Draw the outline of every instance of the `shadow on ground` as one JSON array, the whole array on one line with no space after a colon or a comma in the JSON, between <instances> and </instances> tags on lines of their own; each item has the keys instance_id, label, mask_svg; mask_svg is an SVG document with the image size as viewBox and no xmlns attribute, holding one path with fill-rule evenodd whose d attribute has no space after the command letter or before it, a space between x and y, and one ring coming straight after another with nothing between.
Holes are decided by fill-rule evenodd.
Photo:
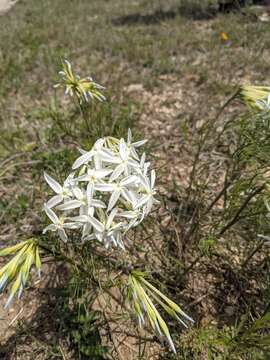
<instances>
[{"instance_id":1,"label":"shadow on ground","mask_svg":"<svg viewBox=\"0 0 270 360\"><path fill-rule=\"evenodd\" d=\"M147 14L136 13L123 16L117 18L112 21L114 25L118 26L122 26L126 25L128 26L141 25L151 25L158 24L164 21L173 19L180 16L189 20L209 20L215 17L220 13L224 13L237 12L241 11L244 5L244 1L233 1L231 2L223 3L218 6L212 6L206 7L199 4L184 4L175 9L170 10L166 10L158 9L151 13ZM260 0L252 2L255 5L270 6L270 0Z\"/></svg>"}]
</instances>

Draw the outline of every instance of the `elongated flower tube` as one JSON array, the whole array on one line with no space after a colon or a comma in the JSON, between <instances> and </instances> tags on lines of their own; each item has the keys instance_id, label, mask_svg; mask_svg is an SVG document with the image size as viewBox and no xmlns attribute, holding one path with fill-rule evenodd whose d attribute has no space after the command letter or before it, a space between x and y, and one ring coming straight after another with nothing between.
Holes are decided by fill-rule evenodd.
<instances>
[{"instance_id":1,"label":"elongated flower tube","mask_svg":"<svg viewBox=\"0 0 270 360\"><path fill-rule=\"evenodd\" d=\"M88 102L95 99L102 101L106 100L105 96L99 91L105 88L93 81L92 77L79 78L81 77L73 72L71 64L68 60L64 60L62 64L62 69L59 73L61 77L61 81L53 87L65 87L65 93L71 96L75 95L81 104L84 102Z\"/></svg>"},{"instance_id":2,"label":"elongated flower tube","mask_svg":"<svg viewBox=\"0 0 270 360\"><path fill-rule=\"evenodd\" d=\"M7 286L13 282L10 290L10 294L5 307L8 307L13 300L16 294L20 299L22 292L26 285L29 275L32 266L35 265L38 271L40 277L41 263L39 252L39 248L36 239L31 238L13 246L5 248L0 251L0 256L5 256L14 255L12 259L5 265L0 269L0 292L2 292Z\"/></svg>"},{"instance_id":3,"label":"elongated flower tube","mask_svg":"<svg viewBox=\"0 0 270 360\"><path fill-rule=\"evenodd\" d=\"M240 98L244 101L244 103L252 109L257 110L266 110L266 107L268 107L269 101L268 101L270 93L270 87L246 85L241 87L239 93Z\"/></svg>"},{"instance_id":4,"label":"elongated flower tube","mask_svg":"<svg viewBox=\"0 0 270 360\"><path fill-rule=\"evenodd\" d=\"M178 321L187 328L187 324L185 321L194 322L191 318L182 311L180 307L161 292L145 279L146 275L145 273L138 271L134 271L129 275L128 288L128 298L131 305L138 318L139 324L141 327L145 322L145 314L152 328L161 339L165 337L167 340L173 352L176 353L175 347L173 342L167 325L154 304L154 302L160 306L166 312L172 317Z\"/></svg>"},{"instance_id":5,"label":"elongated flower tube","mask_svg":"<svg viewBox=\"0 0 270 360\"><path fill-rule=\"evenodd\" d=\"M72 171L62 186L50 175L45 172L44 176L46 181L52 190L56 193L44 206L44 210L52 223L45 228L44 232L51 231L56 232L63 241L68 241L70 232L80 234L81 241L97 240L106 247L113 246L124 249L123 237L129 229L138 225L150 212L153 206L158 203L155 197L156 193L155 184L156 175L154 169L150 170L150 164L145 161L145 154L139 155L138 148L144 144L146 140L133 142L131 133L129 129L127 140L110 137L98 139L90 150L80 150L81 155L76 159L72 167Z\"/></svg>"}]
</instances>

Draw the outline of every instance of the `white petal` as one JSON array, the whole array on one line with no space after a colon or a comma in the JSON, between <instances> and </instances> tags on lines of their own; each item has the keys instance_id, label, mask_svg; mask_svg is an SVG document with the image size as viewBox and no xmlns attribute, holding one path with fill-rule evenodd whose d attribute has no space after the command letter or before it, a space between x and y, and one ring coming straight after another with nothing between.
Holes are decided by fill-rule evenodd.
<instances>
[{"instance_id":1,"label":"white petal","mask_svg":"<svg viewBox=\"0 0 270 360\"><path fill-rule=\"evenodd\" d=\"M58 224L60 223L59 219L55 213L49 208L48 208L46 204L44 205L44 209L47 215L54 224Z\"/></svg>"},{"instance_id":2,"label":"white petal","mask_svg":"<svg viewBox=\"0 0 270 360\"><path fill-rule=\"evenodd\" d=\"M137 213L134 211L124 211L126 212L119 213L118 216L127 218L128 219L133 219L137 217Z\"/></svg>"},{"instance_id":3,"label":"white petal","mask_svg":"<svg viewBox=\"0 0 270 360\"><path fill-rule=\"evenodd\" d=\"M99 200L92 200L91 206L92 205L94 207L102 208L106 208L106 206L104 202Z\"/></svg>"},{"instance_id":4,"label":"white petal","mask_svg":"<svg viewBox=\"0 0 270 360\"><path fill-rule=\"evenodd\" d=\"M78 148L78 150L82 155L87 153L89 151L84 150L80 148Z\"/></svg>"},{"instance_id":5,"label":"white petal","mask_svg":"<svg viewBox=\"0 0 270 360\"><path fill-rule=\"evenodd\" d=\"M78 223L65 223L63 226L63 228L72 229L77 229L81 227L81 224L77 222Z\"/></svg>"},{"instance_id":6,"label":"white petal","mask_svg":"<svg viewBox=\"0 0 270 360\"><path fill-rule=\"evenodd\" d=\"M114 206L118 200L120 196L121 191L119 190L117 190L113 192L110 198L108 206L108 211L110 211Z\"/></svg>"},{"instance_id":7,"label":"white petal","mask_svg":"<svg viewBox=\"0 0 270 360\"><path fill-rule=\"evenodd\" d=\"M72 190L75 197L79 200L83 199L84 195L82 191L79 187L74 187Z\"/></svg>"},{"instance_id":8,"label":"white petal","mask_svg":"<svg viewBox=\"0 0 270 360\"><path fill-rule=\"evenodd\" d=\"M93 156L93 152L91 151L89 152L88 152L80 156L74 163L72 167L72 169L76 169L80 167L82 165L88 162L89 162L89 161L92 157Z\"/></svg>"},{"instance_id":9,"label":"white petal","mask_svg":"<svg viewBox=\"0 0 270 360\"><path fill-rule=\"evenodd\" d=\"M58 229L58 233L62 241L67 242L68 239L66 234L64 230L65 229Z\"/></svg>"},{"instance_id":10,"label":"white petal","mask_svg":"<svg viewBox=\"0 0 270 360\"><path fill-rule=\"evenodd\" d=\"M105 141L105 139L101 139L103 138L99 139L95 142L94 147L94 148L98 150L99 149L101 149Z\"/></svg>"},{"instance_id":11,"label":"white petal","mask_svg":"<svg viewBox=\"0 0 270 360\"><path fill-rule=\"evenodd\" d=\"M87 201L89 205L92 202L94 189L92 184L89 183L87 186L86 194L87 198Z\"/></svg>"},{"instance_id":12,"label":"white petal","mask_svg":"<svg viewBox=\"0 0 270 360\"><path fill-rule=\"evenodd\" d=\"M49 186L51 187L53 191L54 191L58 194L60 194L62 191L62 186L50 176L45 172L44 173L44 177Z\"/></svg>"},{"instance_id":13,"label":"white petal","mask_svg":"<svg viewBox=\"0 0 270 360\"><path fill-rule=\"evenodd\" d=\"M88 217L89 221L92 225L97 231L102 232L104 231L104 225L99 221L93 217L91 216Z\"/></svg>"},{"instance_id":14,"label":"white petal","mask_svg":"<svg viewBox=\"0 0 270 360\"><path fill-rule=\"evenodd\" d=\"M84 240L86 236L88 236L91 230L92 226L90 223L86 223L83 227L82 237Z\"/></svg>"},{"instance_id":15,"label":"white petal","mask_svg":"<svg viewBox=\"0 0 270 360\"><path fill-rule=\"evenodd\" d=\"M135 205L135 204L137 201L137 200L134 196L134 194L127 189L123 188L121 189L121 193L125 200Z\"/></svg>"},{"instance_id":16,"label":"white petal","mask_svg":"<svg viewBox=\"0 0 270 360\"><path fill-rule=\"evenodd\" d=\"M132 167L137 168L141 167L140 166L140 164L134 160L133 159L129 159L127 163Z\"/></svg>"},{"instance_id":17,"label":"white petal","mask_svg":"<svg viewBox=\"0 0 270 360\"><path fill-rule=\"evenodd\" d=\"M63 204L58 206L57 209L62 210L60 211L66 210L70 210L78 208L82 205L81 201L77 200L70 200Z\"/></svg>"},{"instance_id":18,"label":"white petal","mask_svg":"<svg viewBox=\"0 0 270 360\"><path fill-rule=\"evenodd\" d=\"M95 190L107 192L110 192L115 190L115 184L107 184L97 183L99 184L95 184L94 189L95 187Z\"/></svg>"},{"instance_id":19,"label":"white petal","mask_svg":"<svg viewBox=\"0 0 270 360\"><path fill-rule=\"evenodd\" d=\"M112 170L100 169L98 170L96 170L95 173L95 177L98 179L100 179L107 176L108 175L112 173Z\"/></svg>"},{"instance_id":20,"label":"white petal","mask_svg":"<svg viewBox=\"0 0 270 360\"><path fill-rule=\"evenodd\" d=\"M156 175L154 170L152 170L151 173L151 188L154 188L156 177Z\"/></svg>"},{"instance_id":21,"label":"white petal","mask_svg":"<svg viewBox=\"0 0 270 360\"><path fill-rule=\"evenodd\" d=\"M55 206L60 203L63 199L63 196L61 195L56 195L52 197L47 203L47 207L50 208L54 207Z\"/></svg>"},{"instance_id":22,"label":"white petal","mask_svg":"<svg viewBox=\"0 0 270 360\"><path fill-rule=\"evenodd\" d=\"M44 234L48 231L56 231L58 229L56 225L55 224L51 224L49 225L43 229L43 234Z\"/></svg>"},{"instance_id":23,"label":"white petal","mask_svg":"<svg viewBox=\"0 0 270 360\"><path fill-rule=\"evenodd\" d=\"M117 166L111 175L110 180L110 181L114 181L115 180L122 174L125 169L125 165L123 164L121 164Z\"/></svg>"},{"instance_id":24,"label":"white petal","mask_svg":"<svg viewBox=\"0 0 270 360\"><path fill-rule=\"evenodd\" d=\"M137 147L139 147L145 144L148 140L140 140L142 141L138 141L132 144L132 146L136 148Z\"/></svg>"},{"instance_id":25,"label":"white petal","mask_svg":"<svg viewBox=\"0 0 270 360\"><path fill-rule=\"evenodd\" d=\"M102 165L102 160L100 155L99 154L95 154L93 159L94 161L94 165L96 169L101 169Z\"/></svg>"},{"instance_id":26,"label":"white petal","mask_svg":"<svg viewBox=\"0 0 270 360\"><path fill-rule=\"evenodd\" d=\"M129 176L125 178L123 180L122 179L120 183L122 186L126 186L129 185L133 183L136 183L138 181L138 177L134 175L130 175L132 176Z\"/></svg>"},{"instance_id":27,"label":"white petal","mask_svg":"<svg viewBox=\"0 0 270 360\"><path fill-rule=\"evenodd\" d=\"M113 220L117 213L117 209L115 207L111 212L109 216L108 217L106 225L107 228L110 228L111 224L112 224Z\"/></svg>"},{"instance_id":28,"label":"white petal","mask_svg":"<svg viewBox=\"0 0 270 360\"><path fill-rule=\"evenodd\" d=\"M88 222L88 216L86 215L79 215L81 216L76 216L69 218L71 220L77 222L75 221L79 222L84 223Z\"/></svg>"},{"instance_id":29,"label":"white petal","mask_svg":"<svg viewBox=\"0 0 270 360\"><path fill-rule=\"evenodd\" d=\"M128 156L128 154L126 144L124 140L124 139L121 138L120 140L119 147L119 153L122 160L126 160Z\"/></svg>"},{"instance_id":30,"label":"white petal","mask_svg":"<svg viewBox=\"0 0 270 360\"><path fill-rule=\"evenodd\" d=\"M127 140L129 144L131 143L132 139L132 133L130 127L128 130L128 135Z\"/></svg>"},{"instance_id":31,"label":"white petal","mask_svg":"<svg viewBox=\"0 0 270 360\"><path fill-rule=\"evenodd\" d=\"M145 189L150 191L151 190L149 181L148 177L140 175L138 176L141 183Z\"/></svg>"},{"instance_id":32,"label":"white petal","mask_svg":"<svg viewBox=\"0 0 270 360\"><path fill-rule=\"evenodd\" d=\"M110 151L106 149L102 149L101 151L100 149L99 155L102 161L104 162L111 163L115 163L117 164L122 162L123 161L119 158L121 157L114 156Z\"/></svg>"},{"instance_id":33,"label":"white petal","mask_svg":"<svg viewBox=\"0 0 270 360\"><path fill-rule=\"evenodd\" d=\"M143 196L137 203L134 208L135 209L137 209L141 207L147 203L149 199L149 196L147 195L145 196Z\"/></svg>"}]
</instances>

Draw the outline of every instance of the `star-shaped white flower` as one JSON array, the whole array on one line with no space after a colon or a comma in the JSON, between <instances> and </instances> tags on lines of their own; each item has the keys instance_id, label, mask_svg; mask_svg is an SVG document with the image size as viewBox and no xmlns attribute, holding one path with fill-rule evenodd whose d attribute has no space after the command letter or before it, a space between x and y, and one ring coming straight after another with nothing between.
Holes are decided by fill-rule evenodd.
<instances>
[{"instance_id":1,"label":"star-shaped white flower","mask_svg":"<svg viewBox=\"0 0 270 360\"><path fill-rule=\"evenodd\" d=\"M123 196L125 200L130 201L131 201L131 196L132 196L129 192L128 186L135 184L138 180L137 176L132 175L127 177L126 177L120 181L119 181L115 183L109 183L99 184L95 186L95 189L99 191L110 192L112 193L109 201L107 211L109 211L114 207L118 200L121 194Z\"/></svg>"},{"instance_id":2,"label":"star-shaped white flower","mask_svg":"<svg viewBox=\"0 0 270 360\"><path fill-rule=\"evenodd\" d=\"M72 194L71 190L74 176L74 173L71 173L65 181L63 186L61 185L55 180L45 172L44 173L44 177L46 181L48 184L57 195L53 196L47 203L47 207L51 208L55 206L61 202L65 199L69 198Z\"/></svg>"},{"instance_id":3,"label":"star-shaped white flower","mask_svg":"<svg viewBox=\"0 0 270 360\"><path fill-rule=\"evenodd\" d=\"M89 208L106 208L106 205L100 200L93 199L93 194L92 189L88 189L87 191L83 191L79 188L77 187L73 189L73 193L75 197L75 199L73 199L69 200L62 204L57 207L58 210L65 211L70 211L75 209L80 208L80 214L87 214Z\"/></svg>"},{"instance_id":4,"label":"star-shaped white flower","mask_svg":"<svg viewBox=\"0 0 270 360\"><path fill-rule=\"evenodd\" d=\"M99 220L93 217L89 217L88 221L89 220L92 225L94 229L94 233L87 238L88 240L96 238L99 241L104 243L105 247L109 247L112 243L116 246L120 246L121 248L125 248L122 242L121 229L123 224L121 223L114 222L114 219L117 214L117 210L116 208L111 211L110 215L103 213L105 212L100 212Z\"/></svg>"},{"instance_id":5,"label":"star-shaped white flower","mask_svg":"<svg viewBox=\"0 0 270 360\"><path fill-rule=\"evenodd\" d=\"M136 151L136 147L137 148L143 145L148 141L146 140L142 140L135 142L132 143L132 134L131 129L128 129L127 146L127 147L130 151L131 155L136 159L139 160L139 157Z\"/></svg>"},{"instance_id":6,"label":"star-shaped white flower","mask_svg":"<svg viewBox=\"0 0 270 360\"><path fill-rule=\"evenodd\" d=\"M137 203L134 208L137 209L143 207L145 208L145 213L147 214L151 211L152 205L158 201L154 198L154 197L156 193L155 187L154 189L156 175L154 170L151 171L150 179L147 177L140 175L139 176L140 181L143 188L144 195L141 197Z\"/></svg>"},{"instance_id":7,"label":"star-shaped white flower","mask_svg":"<svg viewBox=\"0 0 270 360\"><path fill-rule=\"evenodd\" d=\"M111 160L112 163L117 164L117 165L114 170L110 177L110 181L113 181L117 179L123 172L126 177L130 174L130 169L133 168L139 168L139 162L133 159L131 155L130 149L128 149L127 145L124 140L125 139L120 139L119 148L119 156Z\"/></svg>"},{"instance_id":8,"label":"star-shaped white flower","mask_svg":"<svg viewBox=\"0 0 270 360\"><path fill-rule=\"evenodd\" d=\"M79 157L74 163L72 167L74 170L87 163L89 163L89 161L93 159L95 166L96 169L100 169L102 166L102 161L109 162L113 159L114 159L114 155L110 150L103 147L105 140L106 139L101 139L97 140L93 147L90 151L86 152Z\"/></svg>"},{"instance_id":9,"label":"star-shaped white flower","mask_svg":"<svg viewBox=\"0 0 270 360\"><path fill-rule=\"evenodd\" d=\"M59 218L52 209L51 209L45 205L44 204L44 209L47 215L52 222L53 224L48 225L43 231L44 234L48 231L53 231L53 232L57 231L61 239L65 242L69 239L68 238L66 234L65 229L77 229L82 226L81 225L80 223L73 222L69 222L65 223L66 218L62 217Z\"/></svg>"},{"instance_id":10,"label":"star-shaped white flower","mask_svg":"<svg viewBox=\"0 0 270 360\"><path fill-rule=\"evenodd\" d=\"M89 168L87 171L87 173L77 178L78 181L86 181L88 182L87 187L87 191L91 192L92 193L101 182L100 179L102 179L112 173L112 170L106 169L100 169L96 170L96 169Z\"/></svg>"}]
</instances>

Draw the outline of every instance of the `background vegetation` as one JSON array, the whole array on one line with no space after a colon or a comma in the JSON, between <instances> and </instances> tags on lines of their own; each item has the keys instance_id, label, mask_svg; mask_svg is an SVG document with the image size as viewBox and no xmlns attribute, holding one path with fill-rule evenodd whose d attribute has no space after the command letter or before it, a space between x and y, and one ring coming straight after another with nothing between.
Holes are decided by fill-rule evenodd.
<instances>
[{"instance_id":1,"label":"background vegetation","mask_svg":"<svg viewBox=\"0 0 270 360\"><path fill-rule=\"evenodd\" d=\"M77 154L77 145L88 149L95 139L104 135L124 136L130 126L138 137L148 138L147 151L157 169L161 208L131 238L139 240L138 247L143 254L140 265L151 271L154 281L195 319L195 326L185 331L168 320L178 352L175 356L152 335L132 333L122 327L118 328L110 317L117 310L107 304L94 304L92 308L85 307L85 279L68 276L67 266L44 264L41 282L34 278L22 303L15 303L8 313L0 310L1 358L6 359L101 359L107 356L123 359L269 359L269 248L257 237L258 233L268 234L269 229L264 199L268 197L267 189L269 154L268 147L269 129L268 122L252 124L249 115L237 116L247 110L235 99L220 113L223 106L241 83L269 84L270 26L265 8L249 7L235 12L221 13L214 1L79 0L22 0L8 13L0 17L0 120L1 126L0 149L0 201L1 245L6 246L41 232L45 219L41 211L47 187L42 177L43 169L59 177L69 169ZM98 83L106 86L107 105L94 107L89 113L89 129L80 114L67 99L56 95L53 87L62 58L70 59L79 73L92 75ZM75 296L81 306L70 307L70 298ZM100 316L101 308L108 319Z\"/></svg>"}]
</instances>

